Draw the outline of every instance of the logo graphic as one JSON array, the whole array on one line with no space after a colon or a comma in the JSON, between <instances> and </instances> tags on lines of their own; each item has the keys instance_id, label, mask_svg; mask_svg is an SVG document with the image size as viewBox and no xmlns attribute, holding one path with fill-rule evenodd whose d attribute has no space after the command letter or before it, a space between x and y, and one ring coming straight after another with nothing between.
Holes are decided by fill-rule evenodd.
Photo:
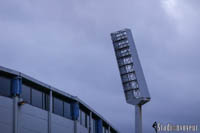
<instances>
[{"instance_id":1,"label":"logo graphic","mask_svg":"<svg viewBox=\"0 0 200 133\"><path fill-rule=\"evenodd\" d=\"M156 121L155 121L152 126L155 130L156 133L157 133L157 130L158 126Z\"/></svg>"},{"instance_id":2,"label":"logo graphic","mask_svg":"<svg viewBox=\"0 0 200 133\"><path fill-rule=\"evenodd\" d=\"M170 124L172 123L163 124L158 122L158 123L155 121L152 126L155 130L156 133L159 132L197 132L198 130L198 125L196 124L197 125L193 124L187 124L189 125L183 124Z\"/></svg>"}]
</instances>

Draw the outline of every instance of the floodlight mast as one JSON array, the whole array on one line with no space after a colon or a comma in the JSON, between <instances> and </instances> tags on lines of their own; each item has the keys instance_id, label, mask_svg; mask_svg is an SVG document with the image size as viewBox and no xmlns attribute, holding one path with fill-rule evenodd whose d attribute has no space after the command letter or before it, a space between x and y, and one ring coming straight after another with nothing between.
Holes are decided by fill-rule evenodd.
<instances>
[{"instance_id":1,"label":"floodlight mast","mask_svg":"<svg viewBox=\"0 0 200 133\"><path fill-rule=\"evenodd\" d=\"M135 133L142 133L142 105L150 101L150 95L148 89L143 72L139 59L136 48L133 38L132 33L130 29L124 29L119 31L111 33L111 36L114 48L115 54L117 61L121 79L123 87L126 100L127 104L135 105Z\"/></svg>"}]
</instances>

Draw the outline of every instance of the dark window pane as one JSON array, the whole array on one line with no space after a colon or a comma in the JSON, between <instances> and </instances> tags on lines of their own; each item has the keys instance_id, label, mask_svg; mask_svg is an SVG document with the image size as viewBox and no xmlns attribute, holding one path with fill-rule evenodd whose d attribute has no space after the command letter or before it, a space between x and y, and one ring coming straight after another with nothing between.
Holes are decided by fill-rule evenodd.
<instances>
[{"instance_id":1,"label":"dark window pane","mask_svg":"<svg viewBox=\"0 0 200 133\"><path fill-rule=\"evenodd\" d=\"M64 117L71 119L71 104L66 102L64 102Z\"/></svg>"},{"instance_id":2,"label":"dark window pane","mask_svg":"<svg viewBox=\"0 0 200 133\"><path fill-rule=\"evenodd\" d=\"M6 77L0 76L0 95L9 96L11 96L11 79L10 79Z\"/></svg>"},{"instance_id":3,"label":"dark window pane","mask_svg":"<svg viewBox=\"0 0 200 133\"><path fill-rule=\"evenodd\" d=\"M21 96L25 102L30 103L30 87L24 84L22 86L22 92Z\"/></svg>"},{"instance_id":4,"label":"dark window pane","mask_svg":"<svg viewBox=\"0 0 200 133\"><path fill-rule=\"evenodd\" d=\"M31 102L32 105L37 107L42 108L42 92L38 90L34 89L32 89L32 104Z\"/></svg>"},{"instance_id":5,"label":"dark window pane","mask_svg":"<svg viewBox=\"0 0 200 133\"><path fill-rule=\"evenodd\" d=\"M81 123L84 127L85 125L85 112L81 111Z\"/></svg>"},{"instance_id":6,"label":"dark window pane","mask_svg":"<svg viewBox=\"0 0 200 133\"><path fill-rule=\"evenodd\" d=\"M81 122L81 112L79 108L79 112L78 121Z\"/></svg>"},{"instance_id":7,"label":"dark window pane","mask_svg":"<svg viewBox=\"0 0 200 133\"><path fill-rule=\"evenodd\" d=\"M85 126L87 129L89 124L87 123L89 122L89 118L87 114L85 114Z\"/></svg>"},{"instance_id":8,"label":"dark window pane","mask_svg":"<svg viewBox=\"0 0 200 133\"><path fill-rule=\"evenodd\" d=\"M93 133L97 133L97 122L94 118L93 121Z\"/></svg>"},{"instance_id":9,"label":"dark window pane","mask_svg":"<svg viewBox=\"0 0 200 133\"><path fill-rule=\"evenodd\" d=\"M44 109L48 111L49 109L49 95L45 93L43 93L43 106L42 104L43 108Z\"/></svg>"},{"instance_id":10,"label":"dark window pane","mask_svg":"<svg viewBox=\"0 0 200 133\"><path fill-rule=\"evenodd\" d=\"M62 100L55 97L53 99L53 112L56 114L63 116L63 101Z\"/></svg>"},{"instance_id":11,"label":"dark window pane","mask_svg":"<svg viewBox=\"0 0 200 133\"><path fill-rule=\"evenodd\" d=\"M89 119L90 119L88 114L87 119L87 126L89 129Z\"/></svg>"},{"instance_id":12,"label":"dark window pane","mask_svg":"<svg viewBox=\"0 0 200 133\"><path fill-rule=\"evenodd\" d=\"M80 123L82 126L82 110L78 110L80 111Z\"/></svg>"},{"instance_id":13,"label":"dark window pane","mask_svg":"<svg viewBox=\"0 0 200 133\"><path fill-rule=\"evenodd\" d=\"M85 114L86 116L85 112L82 112L83 116L82 114L82 118L83 126L85 126L85 117L86 119Z\"/></svg>"},{"instance_id":14,"label":"dark window pane","mask_svg":"<svg viewBox=\"0 0 200 133\"><path fill-rule=\"evenodd\" d=\"M42 108L45 109L46 109L46 94L44 92L42 95Z\"/></svg>"}]
</instances>

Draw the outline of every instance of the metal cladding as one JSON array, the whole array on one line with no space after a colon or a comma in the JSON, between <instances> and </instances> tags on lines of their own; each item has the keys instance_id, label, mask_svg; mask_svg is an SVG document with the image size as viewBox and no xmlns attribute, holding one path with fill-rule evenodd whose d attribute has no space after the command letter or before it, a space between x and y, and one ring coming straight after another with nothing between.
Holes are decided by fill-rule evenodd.
<instances>
[{"instance_id":1,"label":"metal cladding","mask_svg":"<svg viewBox=\"0 0 200 133\"><path fill-rule=\"evenodd\" d=\"M133 39L132 34L130 29L125 29L110 34L112 39L116 57L119 69L122 82L125 95L127 103L134 105L140 105L144 104L150 100L150 97L145 79L142 68L140 63L135 44Z\"/></svg>"},{"instance_id":2,"label":"metal cladding","mask_svg":"<svg viewBox=\"0 0 200 133\"><path fill-rule=\"evenodd\" d=\"M55 132L64 133L68 132L72 133L76 132L87 133L89 132L102 133L103 131L113 133L119 133L111 124L98 113L76 96L73 96L54 87L37 80L29 76L17 71L13 70L0 66L0 122L5 120L4 125L0 125L0 133L11 133L13 128L13 132L17 133L19 131L25 133L28 131L32 131L45 133L50 132ZM25 124L30 122L34 124ZM22 119L26 117L28 119ZM14 122L9 122L12 120Z\"/></svg>"}]
</instances>

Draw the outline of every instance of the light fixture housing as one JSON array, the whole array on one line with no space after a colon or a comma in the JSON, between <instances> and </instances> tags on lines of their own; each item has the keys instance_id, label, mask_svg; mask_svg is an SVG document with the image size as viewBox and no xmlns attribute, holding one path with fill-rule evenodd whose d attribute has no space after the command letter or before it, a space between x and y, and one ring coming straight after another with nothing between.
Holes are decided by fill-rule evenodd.
<instances>
[{"instance_id":1,"label":"light fixture housing","mask_svg":"<svg viewBox=\"0 0 200 133\"><path fill-rule=\"evenodd\" d=\"M26 101L22 100L21 99L18 103L18 106L21 106L27 103Z\"/></svg>"},{"instance_id":2,"label":"light fixture housing","mask_svg":"<svg viewBox=\"0 0 200 133\"><path fill-rule=\"evenodd\" d=\"M133 39L131 30L129 29L124 29L119 31L111 33L111 36L117 61L119 69L123 87L126 100L127 104L138 105L142 105L149 101L150 101L150 96L146 82L142 68L140 63L135 44Z\"/></svg>"}]
</instances>

